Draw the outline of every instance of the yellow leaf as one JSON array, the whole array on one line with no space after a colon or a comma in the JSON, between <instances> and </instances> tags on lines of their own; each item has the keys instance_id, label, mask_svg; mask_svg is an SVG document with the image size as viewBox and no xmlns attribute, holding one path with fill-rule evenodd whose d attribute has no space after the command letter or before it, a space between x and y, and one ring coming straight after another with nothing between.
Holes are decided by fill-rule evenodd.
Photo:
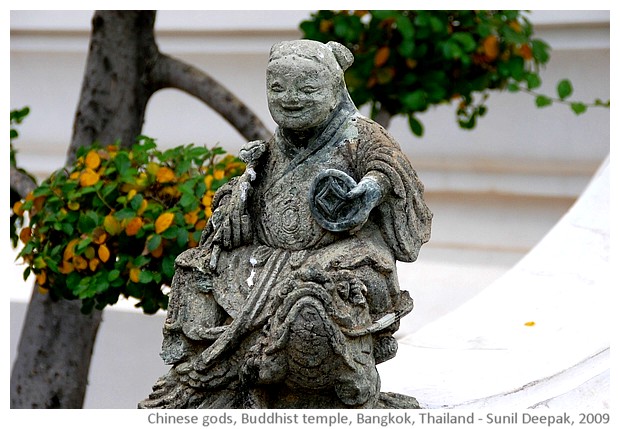
<instances>
[{"instance_id":1,"label":"yellow leaf","mask_svg":"<svg viewBox=\"0 0 620 429\"><path fill-rule=\"evenodd\" d=\"M135 283L139 283L139 279L141 271L140 268L131 268L130 271L130 280L134 282Z\"/></svg>"},{"instance_id":2,"label":"yellow leaf","mask_svg":"<svg viewBox=\"0 0 620 429\"><path fill-rule=\"evenodd\" d=\"M30 210L30 214L33 216L40 211L43 207L45 201L45 197L44 196L40 196L35 198L34 198L32 207Z\"/></svg>"},{"instance_id":3,"label":"yellow leaf","mask_svg":"<svg viewBox=\"0 0 620 429\"><path fill-rule=\"evenodd\" d=\"M333 24L332 25L332 21L328 20L322 19L319 24L319 29L321 33L325 33L329 32Z\"/></svg>"},{"instance_id":4,"label":"yellow leaf","mask_svg":"<svg viewBox=\"0 0 620 429\"><path fill-rule=\"evenodd\" d=\"M113 236L119 234L122 230L122 226L120 222L111 214L110 214L106 216L105 216L103 224L103 226L106 232Z\"/></svg>"},{"instance_id":5,"label":"yellow leaf","mask_svg":"<svg viewBox=\"0 0 620 429\"><path fill-rule=\"evenodd\" d=\"M135 189L131 189L128 194L127 196L127 200L129 201L134 198L137 193L137 190Z\"/></svg>"},{"instance_id":6,"label":"yellow leaf","mask_svg":"<svg viewBox=\"0 0 620 429\"><path fill-rule=\"evenodd\" d=\"M374 64L376 67L380 67L384 65L387 61L389 59L390 53L390 48L386 46L384 46L377 50L377 51L374 58Z\"/></svg>"},{"instance_id":7,"label":"yellow leaf","mask_svg":"<svg viewBox=\"0 0 620 429\"><path fill-rule=\"evenodd\" d=\"M156 179L158 183L166 183L171 182L175 180L175 173L170 168L166 167L162 167L157 171L156 175Z\"/></svg>"},{"instance_id":8,"label":"yellow leaf","mask_svg":"<svg viewBox=\"0 0 620 429\"><path fill-rule=\"evenodd\" d=\"M169 213L163 213L159 216L155 222L155 231L158 235L159 234L168 229L172 223L174 219L174 215L175 214L167 212Z\"/></svg>"},{"instance_id":9,"label":"yellow leaf","mask_svg":"<svg viewBox=\"0 0 620 429\"><path fill-rule=\"evenodd\" d=\"M84 257L78 255L73 257L73 264L76 270L83 270L87 268L88 266L87 260L83 258Z\"/></svg>"},{"instance_id":10,"label":"yellow leaf","mask_svg":"<svg viewBox=\"0 0 620 429\"><path fill-rule=\"evenodd\" d=\"M97 152L93 150L91 150L86 156L85 160L85 164L87 168L89 168L93 170L97 169L101 163L101 160Z\"/></svg>"},{"instance_id":11,"label":"yellow leaf","mask_svg":"<svg viewBox=\"0 0 620 429\"><path fill-rule=\"evenodd\" d=\"M201 203L202 201L203 206L207 208L210 208L212 203L212 196L207 193L202 197Z\"/></svg>"},{"instance_id":12,"label":"yellow leaf","mask_svg":"<svg viewBox=\"0 0 620 429\"><path fill-rule=\"evenodd\" d=\"M194 226L198 219L198 210L194 210L194 211L188 213L184 215L184 218L186 222L187 223Z\"/></svg>"},{"instance_id":13,"label":"yellow leaf","mask_svg":"<svg viewBox=\"0 0 620 429\"><path fill-rule=\"evenodd\" d=\"M483 41L482 45L484 53L488 60L495 60L499 54L499 42L498 38L494 35L488 35Z\"/></svg>"},{"instance_id":14,"label":"yellow leaf","mask_svg":"<svg viewBox=\"0 0 620 429\"><path fill-rule=\"evenodd\" d=\"M123 183L120 188L121 192L127 193L131 191L131 189L136 189L136 185L134 184L127 183Z\"/></svg>"},{"instance_id":15,"label":"yellow leaf","mask_svg":"<svg viewBox=\"0 0 620 429\"><path fill-rule=\"evenodd\" d=\"M102 244L99 248L97 253L100 260L105 263L109 260L110 256L110 252L106 245Z\"/></svg>"},{"instance_id":16,"label":"yellow leaf","mask_svg":"<svg viewBox=\"0 0 620 429\"><path fill-rule=\"evenodd\" d=\"M133 236L137 234L142 227L143 226L143 222L142 218L138 217L133 217L128 223L125 228L125 233L129 236Z\"/></svg>"},{"instance_id":17,"label":"yellow leaf","mask_svg":"<svg viewBox=\"0 0 620 429\"><path fill-rule=\"evenodd\" d=\"M180 192L176 187L172 186L166 186L161 189L160 194L165 197L176 198L180 196Z\"/></svg>"},{"instance_id":18,"label":"yellow leaf","mask_svg":"<svg viewBox=\"0 0 620 429\"><path fill-rule=\"evenodd\" d=\"M217 180L219 180L223 179L225 175L225 171L220 169L216 169L213 174L213 178Z\"/></svg>"},{"instance_id":19,"label":"yellow leaf","mask_svg":"<svg viewBox=\"0 0 620 429\"><path fill-rule=\"evenodd\" d=\"M80 177L80 184L82 187L86 187L91 186L95 184L99 181L99 174L97 173L93 170L89 168L86 168L81 172Z\"/></svg>"},{"instance_id":20,"label":"yellow leaf","mask_svg":"<svg viewBox=\"0 0 620 429\"><path fill-rule=\"evenodd\" d=\"M195 224L195 228L197 231L201 231L205 227L206 223L206 220L202 219Z\"/></svg>"},{"instance_id":21,"label":"yellow leaf","mask_svg":"<svg viewBox=\"0 0 620 429\"><path fill-rule=\"evenodd\" d=\"M207 175L206 175L204 179L204 182L207 188L207 189L211 189L212 184L214 177L213 179L213 175L209 175L211 174Z\"/></svg>"},{"instance_id":22,"label":"yellow leaf","mask_svg":"<svg viewBox=\"0 0 620 429\"><path fill-rule=\"evenodd\" d=\"M73 211L79 210L80 206L80 205L78 202L74 201L70 201L67 205L68 208Z\"/></svg>"},{"instance_id":23,"label":"yellow leaf","mask_svg":"<svg viewBox=\"0 0 620 429\"><path fill-rule=\"evenodd\" d=\"M107 239L107 234L104 230L104 229L100 227L97 227L93 230L92 235L92 242L96 244L103 244Z\"/></svg>"},{"instance_id":24,"label":"yellow leaf","mask_svg":"<svg viewBox=\"0 0 620 429\"><path fill-rule=\"evenodd\" d=\"M47 279L46 273L47 272L43 270L41 271L35 275L36 279L36 283L39 285L43 285L45 284Z\"/></svg>"},{"instance_id":25,"label":"yellow leaf","mask_svg":"<svg viewBox=\"0 0 620 429\"><path fill-rule=\"evenodd\" d=\"M24 227L20 232L19 236L21 241L25 244L30 240L31 236L31 228L29 227Z\"/></svg>"},{"instance_id":26,"label":"yellow leaf","mask_svg":"<svg viewBox=\"0 0 620 429\"><path fill-rule=\"evenodd\" d=\"M521 57L522 57L526 60L531 60L533 56L533 54L532 50L530 46L526 44L523 45L522 44L518 51Z\"/></svg>"},{"instance_id":27,"label":"yellow leaf","mask_svg":"<svg viewBox=\"0 0 620 429\"><path fill-rule=\"evenodd\" d=\"M13 211L16 215L21 216L24 214L23 205L22 201L17 201L13 206Z\"/></svg>"},{"instance_id":28,"label":"yellow leaf","mask_svg":"<svg viewBox=\"0 0 620 429\"><path fill-rule=\"evenodd\" d=\"M75 171L70 174L69 178L73 180L77 180L79 178L80 174L80 172L79 171Z\"/></svg>"},{"instance_id":29,"label":"yellow leaf","mask_svg":"<svg viewBox=\"0 0 620 429\"><path fill-rule=\"evenodd\" d=\"M156 176L160 168L159 164L158 164L154 162L149 162L147 165L146 170L150 175L155 176Z\"/></svg>"},{"instance_id":30,"label":"yellow leaf","mask_svg":"<svg viewBox=\"0 0 620 429\"><path fill-rule=\"evenodd\" d=\"M94 248L92 246L88 246L85 250L84 252L84 256L89 260L94 258L96 253Z\"/></svg>"},{"instance_id":31,"label":"yellow leaf","mask_svg":"<svg viewBox=\"0 0 620 429\"><path fill-rule=\"evenodd\" d=\"M74 239L69 242L65 248L63 255L63 259L64 261L68 261L73 258L74 254L74 248L76 244L81 240L79 239Z\"/></svg>"},{"instance_id":32,"label":"yellow leaf","mask_svg":"<svg viewBox=\"0 0 620 429\"><path fill-rule=\"evenodd\" d=\"M95 258L89 261L89 266L90 270L94 272L97 268L100 262L99 259Z\"/></svg>"},{"instance_id":33,"label":"yellow leaf","mask_svg":"<svg viewBox=\"0 0 620 429\"><path fill-rule=\"evenodd\" d=\"M530 327L535 326L536 323L533 321L529 321L527 322L523 325Z\"/></svg>"},{"instance_id":34,"label":"yellow leaf","mask_svg":"<svg viewBox=\"0 0 620 429\"><path fill-rule=\"evenodd\" d=\"M141 216L146 209L148 205L148 203L147 199L143 199L141 203L139 209L138 207L137 214Z\"/></svg>"},{"instance_id":35,"label":"yellow leaf","mask_svg":"<svg viewBox=\"0 0 620 429\"><path fill-rule=\"evenodd\" d=\"M68 274L72 272L73 272L74 268L72 263L71 263L67 260L63 260L63 262L60 268L59 267L59 272L63 274Z\"/></svg>"}]
</instances>

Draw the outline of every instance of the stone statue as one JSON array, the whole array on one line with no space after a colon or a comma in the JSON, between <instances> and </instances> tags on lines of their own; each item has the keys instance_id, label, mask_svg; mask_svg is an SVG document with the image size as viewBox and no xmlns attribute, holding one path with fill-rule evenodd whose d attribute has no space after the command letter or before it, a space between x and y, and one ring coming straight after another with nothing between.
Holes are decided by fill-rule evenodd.
<instances>
[{"instance_id":1,"label":"stone statue","mask_svg":"<svg viewBox=\"0 0 620 429\"><path fill-rule=\"evenodd\" d=\"M429 240L432 215L423 200L423 187L411 165L394 140L381 126L359 114L347 91L343 73L353 60L351 52L340 44L301 40L277 43L271 50L266 74L269 111L278 127L271 141L252 141L243 147L239 156L247 165L245 173L220 188L214 198L212 216L198 247L184 252L177 258L164 334L161 358L173 368L157 381L150 396L139 404L139 408L379 408L416 407L415 399L401 395L381 393L376 365L395 356L398 344L392 335L398 328L400 318L411 311L414 303L407 292L399 289L395 261L414 262L423 243Z\"/></svg>"}]
</instances>

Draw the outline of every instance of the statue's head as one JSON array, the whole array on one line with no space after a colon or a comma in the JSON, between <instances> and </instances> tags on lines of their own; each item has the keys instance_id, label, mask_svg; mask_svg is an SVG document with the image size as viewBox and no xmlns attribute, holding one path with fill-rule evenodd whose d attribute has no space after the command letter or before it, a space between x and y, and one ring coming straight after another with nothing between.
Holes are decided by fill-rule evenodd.
<instances>
[{"instance_id":1,"label":"statue's head","mask_svg":"<svg viewBox=\"0 0 620 429\"><path fill-rule=\"evenodd\" d=\"M277 43L271 49L267 71L267 94L269 109L274 120L280 127L295 130L302 130L315 127L324 122L346 94L346 87L344 81L344 71L353 63L353 55L346 47L336 42L323 43L309 40L297 40Z\"/></svg>"}]
</instances>

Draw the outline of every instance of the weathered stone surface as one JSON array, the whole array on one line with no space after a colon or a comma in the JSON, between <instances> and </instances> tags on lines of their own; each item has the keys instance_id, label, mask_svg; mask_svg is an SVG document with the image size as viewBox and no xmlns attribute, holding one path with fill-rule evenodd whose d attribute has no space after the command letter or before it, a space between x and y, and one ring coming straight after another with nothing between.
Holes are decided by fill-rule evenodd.
<instances>
[{"instance_id":1,"label":"weathered stone surface","mask_svg":"<svg viewBox=\"0 0 620 429\"><path fill-rule=\"evenodd\" d=\"M396 260L414 262L422 244L429 240L432 215L423 201L423 188L413 168L392 137L378 124L360 115L350 99L344 83L343 73L354 57L344 46L331 42L327 44L306 40L278 43L272 48L267 69L267 91L270 113L279 127L271 140L249 142L239 153L248 166L245 173L222 187L214 198L212 216L199 246L178 256L165 326L162 359L173 368L157 381L150 396L139 404L139 408L418 408L417 400L400 395L381 393L376 365L395 356L398 344L392 335L398 328L400 318L410 312L414 304L408 293L399 289L396 273Z\"/></svg>"}]
</instances>

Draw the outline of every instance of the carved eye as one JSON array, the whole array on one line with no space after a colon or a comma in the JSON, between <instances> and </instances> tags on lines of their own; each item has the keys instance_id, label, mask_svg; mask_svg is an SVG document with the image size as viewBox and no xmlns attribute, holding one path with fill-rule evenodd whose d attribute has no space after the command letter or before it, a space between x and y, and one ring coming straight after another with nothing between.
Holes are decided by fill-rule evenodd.
<instances>
[{"instance_id":1,"label":"carved eye","mask_svg":"<svg viewBox=\"0 0 620 429\"><path fill-rule=\"evenodd\" d=\"M310 94L315 92L318 91L319 88L314 86L308 86L308 85L301 88L301 91L307 94Z\"/></svg>"},{"instance_id":2,"label":"carved eye","mask_svg":"<svg viewBox=\"0 0 620 429\"><path fill-rule=\"evenodd\" d=\"M282 92L284 91L284 87L281 84L277 83L273 83L270 87L271 91L278 92Z\"/></svg>"}]
</instances>

